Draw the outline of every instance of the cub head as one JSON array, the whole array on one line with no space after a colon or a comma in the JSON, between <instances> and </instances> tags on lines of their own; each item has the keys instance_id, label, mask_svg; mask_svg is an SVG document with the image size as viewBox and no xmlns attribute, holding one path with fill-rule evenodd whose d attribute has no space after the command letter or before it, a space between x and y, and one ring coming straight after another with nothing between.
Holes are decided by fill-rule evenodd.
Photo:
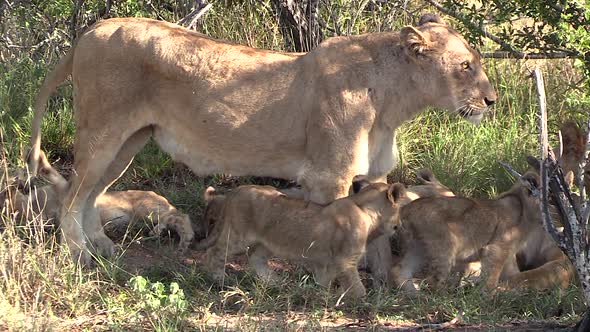
<instances>
[{"instance_id":1,"label":"cub head","mask_svg":"<svg viewBox=\"0 0 590 332\"><path fill-rule=\"evenodd\" d=\"M400 42L409 63L417 69L412 71L411 78L421 95L430 105L443 108L457 113L471 122L476 123L480 122L486 109L496 101L497 96L482 66L479 53L473 49L459 33L447 25L438 16L431 14L426 14L420 19L420 23L417 27L407 26L400 31Z\"/></svg>"},{"instance_id":2,"label":"cub head","mask_svg":"<svg viewBox=\"0 0 590 332\"><path fill-rule=\"evenodd\" d=\"M400 216L400 203L404 198L407 193L403 184L397 183L390 185L383 183L370 183L362 188L355 194L349 197L359 206L364 209L369 209L376 212L379 217L379 221L383 234L393 234L401 223Z\"/></svg>"},{"instance_id":3,"label":"cub head","mask_svg":"<svg viewBox=\"0 0 590 332\"><path fill-rule=\"evenodd\" d=\"M540 205L540 198L538 194L540 191L540 178L537 172L533 171L528 171L518 180L517 180L509 191L500 196L514 195L518 196L520 201L520 206L513 208L517 209L521 209L521 217L523 221L532 224L538 224L542 223Z\"/></svg>"},{"instance_id":4,"label":"cub head","mask_svg":"<svg viewBox=\"0 0 590 332\"><path fill-rule=\"evenodd\" d=\"M417 171L416 174L418 185L414 185L407 188L406 199L400 203L403 206L414 200L421 198L440 196L451 197L455 196L452 190L447 187L441 183L439 181L434 175L432 171L428 168L422 168Z\"/></svg>"},{"instance_id":5,"label":"cub head","mask_svg":"<svg viewBox=\"0 0 590 332\"><path fill-rule=\"evenodd\" d=\"M587 134L581 130L579 126L573 121L565 121L560 127L560 131L562 139L562 152L557 149L555 151L558 157L558 162L561 167L567 183L571 187L573 183L575 175L578 174L578 169L579 165L583 160L585 156L587 141Z\"/></svg>"},{"instance_id":6,"label":"cub head","mask_svg":"<svg viewBox=\"0 0 590 332\"><path fill-rule=\"evenodd\" d=\"M402 207L419 198L439 196L451 197L455 196L454 192L440 182L429 168L423 168L416 171L416 176L418 184L416 185L409 186L398 202ZM365 187L369 186L372 183L361 176L356 176L353 180L349 193L349 195L360 192Z\"/></svg>"}]
</instances>

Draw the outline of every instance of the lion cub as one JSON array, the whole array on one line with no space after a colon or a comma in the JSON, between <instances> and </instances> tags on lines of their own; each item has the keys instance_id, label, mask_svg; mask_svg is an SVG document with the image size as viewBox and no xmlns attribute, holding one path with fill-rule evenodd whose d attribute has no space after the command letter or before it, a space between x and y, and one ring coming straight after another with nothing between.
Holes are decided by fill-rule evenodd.
<instances>
[{"instance_id":1,"label":"lion cub","mask_svg":"<svg viewBox=\"0 0 590 332\"><path fill-rule=\"evenodd\" d=\"M394 282L412 295L417 291L412 280L417 272L424 272L427 278L436 286L440 286L453 270L477 260L481 260L482 273L487 289L496 287L505 262L516 254L529 237L529 230L540 223L540 210L538 201L531 193L531 187L537 188L539 183L537 174L529 172L508 191L502 194L496 200L480 200L458 197L443 197L421 198L405 206L401 211L402 227L400 234L402 241L402 260L391 270Z\"/></svg>"},{"instance_id":2,"label":"lion cub","mask_svg":"<svg viewBox=\"0 0 590 332\"><path fill-rule=\"evenodd\" d=\"M286 196L274 187L249 185L241 186L214 202L215 206L208 209L205 217L208 221L212 214L220 214L211 234L197 246L201 249L208 248L206 263L217 279L223 278L225 261L235 255L246 251L249 246L249 264L259 276L266 279L272 279L275 275L267 264L268 259L275 255L279 257L297 261L311 270L317 283L327 287L333 280L337 281L342 291L354 298L363 297L366 292L358 274L357 265L360 258L363 254L367 243L379 236L386 234L392 234L400 223L399 214L399 201L403 197L405 190L402 184L389 185L382 183L373 183L354 195L336 200L325 206ZM206 197L211 198L211 190L208 189Z\"/></svg>"},{"instance_id":3,"label":"lion cub","mask_svg":"<svg viewBox=\"0 0 590 332\"><path fill-rule=\"evenodd\" d=\"M102 224L107 235L112 238L119 238L123 236L131 222L137 219L153 219L157 224L151 233L159 236L164 229L172 229L179 235L180 239L178 250L183 253L188 247L195 236L189 216L179 211L163 197L151 191L127 190L129 191L109 191L98 197L96 202ZM36 214L52 224L56 224L58 220L58 214L62 203L62 199L69 188L69 183L48 161L45 153L41 151L39 159L40 173L50 184L34 189L27 195L23 194L14 187L10 191L10 198L11 208L27 221L32 220Z\"/></svg>"}]
</instances>

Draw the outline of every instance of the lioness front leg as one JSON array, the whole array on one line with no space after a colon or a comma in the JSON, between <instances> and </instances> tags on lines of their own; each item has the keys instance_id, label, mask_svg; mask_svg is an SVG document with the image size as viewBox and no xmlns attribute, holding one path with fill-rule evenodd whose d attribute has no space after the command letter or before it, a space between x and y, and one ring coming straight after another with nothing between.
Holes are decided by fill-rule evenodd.
<instances>
[{"instance_id":1,"label":"lioness front leg","mask_svg":"<svg viewBox=\"0 0 590 332\"><path fill-rule=\"evenodd\" d=\"M338 174L325 171L312 172L311 171L298 179L298 181L301 185L304 192L304 200L324 205L328 204L337 199L348 195L349 188L352 183L352 176L348 176L352 172L343 171L344 174L349 174L346 176L342 176L342 173Z\"/></svg>"}]
</instances>

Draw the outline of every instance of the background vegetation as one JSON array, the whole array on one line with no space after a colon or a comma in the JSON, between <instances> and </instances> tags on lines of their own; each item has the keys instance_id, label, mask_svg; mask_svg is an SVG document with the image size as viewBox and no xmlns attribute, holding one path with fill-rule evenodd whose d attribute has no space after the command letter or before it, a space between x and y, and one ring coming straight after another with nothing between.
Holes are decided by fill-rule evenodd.
<instances>
[{"instance_id":1,"label":"background vegetation","mask_svg":"<svg viewBox=\"0 0 590 332\"><path fill-rule=\"evenodd\" d=\"M285 283L277 286L262 285L246 273L237 273L222 290L213 285L197 264L200 254L194 253L184 260L174 257L168 243L138 237L124 244L121 256L111 261L100 261L99 269L83 272L70 264L66 253L52 240L33 228L20 225L10 216L3 214L4 230L0 235L0 328L42 330L50 329L173 330L230 324L243 329L274 328L318 328L320 323L347 324L369 327L379 324L408 324L446 321L462 313L463 321L469 324L496 324L523 320L568 323L576 319L583 305L577 288L551 292L482 294L478 287L468 287L448 293L438 294L414 302L397 294L395 290L374 290L366 301L334 308L337 298L314 285L303 272L283 264ZM528 76L530 68L540 64L546 73L550 122L553 132L564 119L573 119L585 124L590 101L587 76L589 58L588 7L578 10L565 2L557 2L557 9L543 1L484 2L459 2L359 0L317 0L317 23L321 33L311 34L319 39L335 35L395 30L405 25L416 23L421 13L444 6L452 16L444 17L485 53L506 56L525 53L566 54L569 59L535 60L486 58L483 63L500 98L481 125L474 126L441 110L429 110L398 129L398 139L402 163L389 180L411 183L414 170L424 166L431 167L439 179L460 194L479 197L493 196L509 187L513 179L497 164L499 160L507 161L520 171L525 169L525 155L537 154L536 97L533 82ZM116 16L143 16L178 22L204 1L170 0L119 0L115 1L77 0L0 0L0 121L3 174L21 164L20 156L28 141L33 99L46 73L69 48L76 35L98 19ZM287 37L275 0L216 0L195 24L196 29L210 36L256 47L277 50L293 50L300 46ZM161 193L198 223L202 213L201 193L206 184L231 185L246 182L268 182L284 184L270 179L236 179L223 175L201 178L194 177L184 166L174 163L152 143L137 158L125 176L115 185L115 189L149 189ZM70 168L74 128L72 118L71 86L66 84L51 98L48 112L43 123L43 147L66 175ZM481 37L487 33L497 34L510 48Z\"/></svg>"}]
</instances>

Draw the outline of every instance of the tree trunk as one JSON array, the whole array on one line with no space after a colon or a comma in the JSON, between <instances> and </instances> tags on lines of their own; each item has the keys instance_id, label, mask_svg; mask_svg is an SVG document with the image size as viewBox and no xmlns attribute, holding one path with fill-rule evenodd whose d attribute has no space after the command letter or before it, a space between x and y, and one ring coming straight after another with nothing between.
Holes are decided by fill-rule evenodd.
<instances>
[{"instance_id":1,"label":"tree trunk","mask_svg":"<svg viewBox=\"0 0 590 332\"><path fill-rule=\"evenodd\" d=\"M317 16L319 0L273 0L274 7L278 17L281 28L281 32L285 41L286 48L299 52L306 52L312 50L322 41L323 37L319 24Z\"/></svg>"}]
</instances>

